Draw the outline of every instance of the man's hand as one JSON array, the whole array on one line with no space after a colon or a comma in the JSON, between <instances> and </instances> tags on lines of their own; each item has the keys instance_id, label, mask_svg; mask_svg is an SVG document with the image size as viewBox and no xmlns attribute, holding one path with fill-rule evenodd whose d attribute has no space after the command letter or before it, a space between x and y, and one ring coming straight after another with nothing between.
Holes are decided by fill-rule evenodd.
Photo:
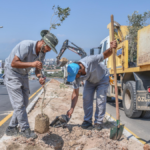
<instances>
[{"instance_id":1,"label":"man's hand","mask_svg":"<svg viewBox=\"0 0 150 150\"><path fill-rule=\"evenodd\" d=\"M42 69L42 63L40 61L36 61L32 63L33 67L34 67L40 70Z\"/></svg>"},{"instance_id":2,"label":"man's hand","mask_svg":"<svg viewBox=\"0 0 150 150\"><path fill-rule=\"evenodd\" d=\"M45 81L45 78L39 78L39 83L42 85L44 85Z\"/></svg>"},{"instance_id":3,"label":"man's hand","mask_svg":"<svg viewBox=\"0 0 150 150\"><path fill-rule=\"evenodd\" d=\"M71 116L74 110L72 107L71 109L67 111L67 114L70 119L71 117Z\"/></svg>"},{"instance_id":4,"label":"man's hand","mask_svg":"<svg viewBox=\"0 0 150 150\"><path fill-rule=\"evenodd\" d=\"M117 48L117 43L115 39L114 41L110 42L110 48Z\"/></svg>"}]
</instances>

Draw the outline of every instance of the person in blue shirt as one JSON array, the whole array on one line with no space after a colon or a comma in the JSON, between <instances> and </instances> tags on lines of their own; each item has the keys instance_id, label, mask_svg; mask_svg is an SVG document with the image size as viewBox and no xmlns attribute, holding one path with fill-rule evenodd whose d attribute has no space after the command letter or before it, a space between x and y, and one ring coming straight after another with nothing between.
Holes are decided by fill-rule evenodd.
<instances>
[{"instance_id":1,"label":"person in blue shirt","mask_svg":"<svg viewBox=\"0 0 150 150\"><path fill-rule=\"evenodd\" d=\"M71 106L70 110L67 111L67 116L71 117L77 102L79 93L79 86L81 81L85 80L85 83L83 93L83 98L84 118L84 122L82 123L82 127L85 128L92 126L93 106L94 94L96 91L96 105L95 118L94 125L95 129L100 130L102 129L103 117L104 119L106 108L106 96L109 85L109 72L106 66L102 63L101 62L105 59L112 55L112 50L117 47L117 42L113 40L110 44L110 48L107 50L102 54L88 56L75 63L69 64L67 68L68 74L68 79L67 77L68 82L73 82L73 87L74 89L72 95Z\"/></svg>"}]
</instances>

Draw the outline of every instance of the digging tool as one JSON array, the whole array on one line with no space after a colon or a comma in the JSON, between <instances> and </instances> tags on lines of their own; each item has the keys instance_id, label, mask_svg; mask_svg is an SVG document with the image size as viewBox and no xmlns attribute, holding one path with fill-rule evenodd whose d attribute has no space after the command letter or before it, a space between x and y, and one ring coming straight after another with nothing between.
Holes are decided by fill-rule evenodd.
<instances>
[{"instance_id":1,"label":"digging tool","mask_svg":"<svg viewBox=\"0 0 150 150\"><path fill-rule=\"evenodd\" d=\"M124 125L120 125L120 119L119 110L118 97L118 93L117 82L116 67L116 60L115 49L113 49L113 61L114 77L115 89L115 93L116 109L116 122L117 126L112 127L110 131L110 139L117 140L119 140L122 135L124 127ZM112 14L111 16L111 30L112 42L114 39L114 18Z\"/></svg>"}]
</instances>

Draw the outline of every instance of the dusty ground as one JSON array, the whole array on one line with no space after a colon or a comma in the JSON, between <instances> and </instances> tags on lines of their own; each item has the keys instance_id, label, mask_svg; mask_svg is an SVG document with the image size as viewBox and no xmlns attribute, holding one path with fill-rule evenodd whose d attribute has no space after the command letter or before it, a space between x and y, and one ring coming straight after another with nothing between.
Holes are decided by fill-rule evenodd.
<instances>
[{"instance_id":1,"label":"dusty ground","mask_svg":"<svg viewBox=\"0 0 150 150\"><path fill-rule=\"evenodd\" d=\"M66 128L54 128L50 127L49 132L44 134L38 134L38 139L35 140L29 139L28 140L22 137L16 137L10 140L8 140L4 142L0 146L4 148L0 149L1 150L54 150L52 149L59 150L142 150L144 146L136 141L128 140L127 141L127 137L122 136L120 141L118 141L110 140L109 138L111 123L104 119L104 129L103 129L99 132L92 129L94 128L90 128L87 130L81 128L80 125L83 121L83 106L82 95L80 95L78 101L77 105L71 119L68 124ZM57 80L52 79L50 83L48 84L44 104L44 113L48 115L50 120L50 122L57 116L64 114L66 114L66 111L70 108L71 98L72 89L68 87L64 89L65 88L60 88L60 84ZM34 127L35 119L36 115L40 113L40 105L42 97L42 94L34 108L30 113L28 116L29 116L29 122L32 130ZM95 105L94 108L95 110Z\"/></svg>"}]
</instances>

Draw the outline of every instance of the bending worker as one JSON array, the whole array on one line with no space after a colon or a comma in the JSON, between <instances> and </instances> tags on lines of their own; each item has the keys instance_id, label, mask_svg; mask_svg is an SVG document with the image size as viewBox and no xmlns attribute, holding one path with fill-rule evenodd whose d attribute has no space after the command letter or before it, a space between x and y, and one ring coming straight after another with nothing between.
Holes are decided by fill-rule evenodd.
<instances>
[{"instance_id":1,"label":"bending worker","mask_svg":"<svg viewBox=\"0 0 150 150\"><path fill-rule=\"evenodd\" d=\"M112 49L117 47L117 45L116 41L114 41L110 43L110 48L107 50L102 54L88 56L75 63L69 64L67 69L68 73L68 78L66 79L70 82L73 82L73 85L74 89L72 95L71 107L67 114L70 118L71 116L77 103L79 92L79 85L80 81L86 80L85 83L83 93L83 99L84 117L84 121L82 124L82 128L87 128L91 126L92 126L93 105L94 96L95 90L96 92L96 110L95 115L94 128L101 131L102 127L103 119L105 115L106 105L106 96L109 85L109 72L105 65L100 62L112 55Z\"/></svg>"},{"instance_id":2,"label":"bending worker","mask_svg":"<svg viewBox=\"0 0 150 150\"><path fill-rule=\"evenodd\" d=\"M47 30L42 30L41 33L42 39L39 41L25 40L16 45L8 57L5 61L5 69L4 80L12 106L14 110L10 123L7 129L6 130L6 135L10 136L19 135L23 136L27 138L36 138L37 136L35 133L30 130L28 119L27 115L26 108L28 104L29 93L29 89L28 72L29 72L31 68L35 67L36 68L35 73L38 78L39 78L39 82L42 86L45 82L44 77L42 77L40 72L42 68L42 64L45 57L45 54L50 51L53 50L57 53L55 47L58 43L58 39L51 33ZM17 127L19 123L21 129L20 133ZM38 60L40 61L35 61Z\"/></svg>"}]
</instances>

